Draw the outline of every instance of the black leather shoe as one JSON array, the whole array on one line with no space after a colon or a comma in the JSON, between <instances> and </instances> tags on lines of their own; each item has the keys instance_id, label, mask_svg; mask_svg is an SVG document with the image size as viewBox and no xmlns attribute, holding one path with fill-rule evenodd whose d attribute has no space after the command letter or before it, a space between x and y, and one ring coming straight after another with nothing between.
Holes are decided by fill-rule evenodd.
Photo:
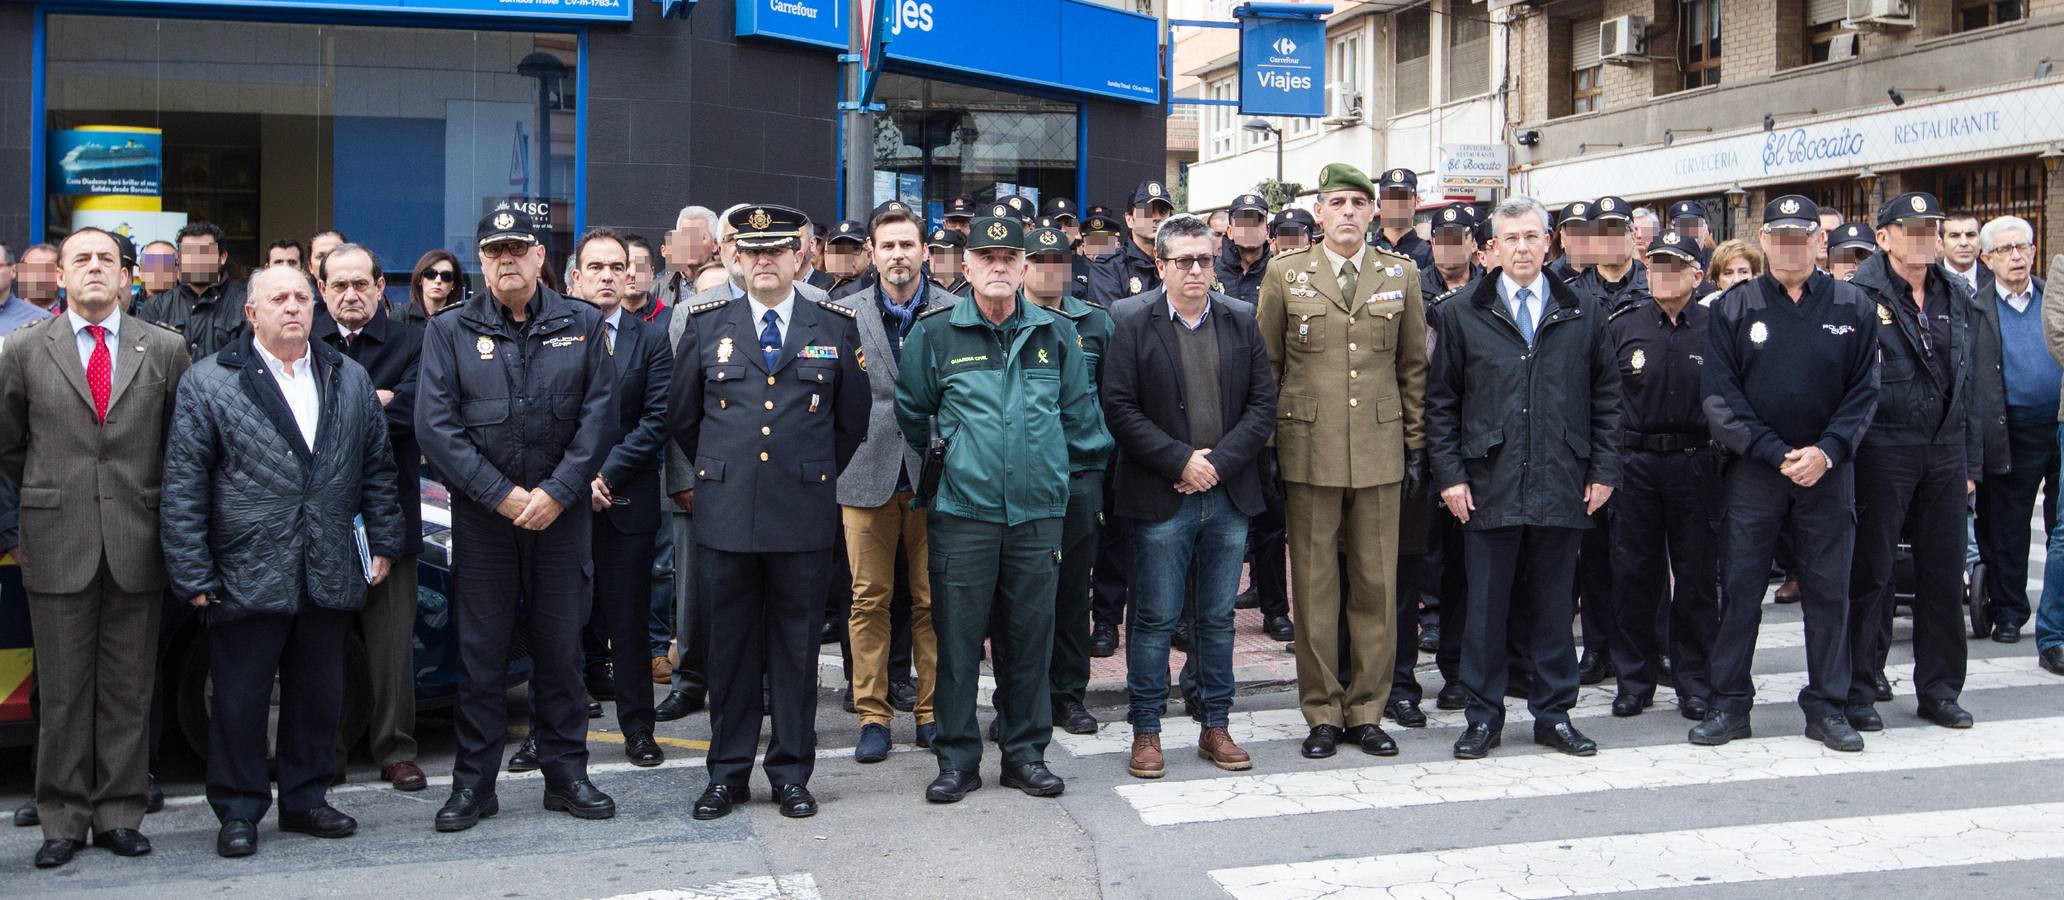
<instances>
[{"instance_id":1,"label":"black leather shoe","mask_svg":"<svg viewBox=\"0 0 2064 900\"><path fill-rule=\"evenodd\" d=\"M849 714L857 714L858 710L855 700L853 691L850 684L843 690L841 701L841 706L844 711Z\"/></svg>"},{"instance_id":2,"label":"black leather shoe","mask_svg":"<svg viewBox=\"0 0 2064 900\"><path fill-rule=\"evenodd\" d=\"M435 816L434 829L440 832L455 832L467 830L477 824L479 820L495 816L499 810L497 797L492 794L482 794L472 789L458 789L453 791L448 800Z\"/></svg>"},{"instance_id":3,"label":"black leather shoe","mask_svg":"<svg viewBox=\"0 0 2064 900\"><path fill-rule=\"evenodd\" d=\"M910 681L900 681L890 680L888 687L888 699L891 709L902 712L913 712L917 701L917 689Z\"/></svg>"},{"instance_id":4,"label":"black leather shoe","mask_svg":"<svg viewBox=\"0 0 2064 900\"><path fill-rule=\"evenodd\" d=\"M1581 685L1597 685L1614 674L1610 662L1603 653L1585 652L1579 664L1579 680Z\"/></svg>"},{"instance_id":5,"label":"black leather shoe","mask_svg":"<svg viewBox=\"0 0 2064 900\"><path fill-rule=\"evenodd\" d=\"M992 719L986 730L986 739L992 743L1000 743L1000 719Z\"/></svg>"},{"instance_id":6,"label":"black leather shoe","mask_svg":"<svg viewBox=\"0 0 2064 900\"><path fill-rule=\"evenodd\" d=\"M1884 724L1881 716L1873 706L1852 706L1844 709L1844 717L1851 727L1860 732L1875 732L1884 730Z\"/></svg>"},{"instance_id":7,"label":"black leather shoe","mask_svg":"<svg viewBox=\"0 0 2064 900\"><path fill-rule=\"evenodd\" d=\"M162 811L165 804L165 797L154 773L148 776L146 792L146 815Z\"/></svg>"},{"instance_id":8,"label":"black leather shoe","mask_svg":"<svg viewBox=\"0 0 2064 900\"><path fill-rule=\"evenodd\" d=\"M598 719L602 717L604 713L604 708L602 702L591 699L587 705L587 717L590 719Z\"/></svg>"},{"instance_id":9,"label":"black leather shoe","mask_svg":"<svg viewBox=\"0 0 2064 900\"><path fill-rule=\"evenodd\" d=\"M1680 715L1687 719L1695 721L1703 721L1708 714L1709 704L1704 699L1696 697L1680 697L1679 702Z\"/></svg>"},{"instance_id":10,"label":"black leather shoe","mask_svg":"<svg viewBox=\"0 0 2064 900\"><path fill-rule=\"evenodd\" d=\"M1954 700L1936 703L1923 702L1918 705L1917 712L1919 716L1945 728L1966 729L1973 727L1974 717Z\"/></svg>"},{"instance_id":11,"label":"black leather shoe","mask_svg":"<svg viewBox=\"0 0 2064 900\"><path fill-rule=\"evenodd\" d=\"M1412 728L1421 728L1427 725L1427 717L1416 700L1401 699L1390 702L1385 708L1385 716L1403 727Z\"/></svg>"},{"instance_id":12,"label":"black leather shoe","mask_svg":"<svg viewBox=\"0 0 2064 900\"><path fill-rule=\"evenodd\" d=\"M1498 747L1501 742L1501 733L1484 724L1470 724L1453 745L1453 756L1458 759L1481 759L1486 757L1491 749Z\"/></svg>"},{"instance_id":13,"label":"black leather shoe","mask_svg":"<svg viewBox=\"0 0 2064 900\"><path fill-rule=\"evenodd\" d=\"M781 816L792 818L807 818L815 815L818 810L818 803L805 785L780 785L773 788L774 799L779 804Z\"/></svg>"},{"instance_id":14,"label":"black leather shoe","mask_svg":"<svg viewBox=\"0 0 2064 900\"><path fill-rule=\"evenodd\" d=\"M2064 675L2064 645L2057 645L2039 652L2038 657L2039 665L2044 669L2054 674Z\"/></svg>"},{"instance_id":15,"label":"black leather shoe","mask_svg":"<svg viewBox=\"0 0 2064 900\"><path fill-rule=\"evenodd\" d=\"M963 770L944 770L926 787L925 798L929 802L942 804L959 802L968 793L982 787L982 781L978 772Z\"/></svg>"},{"instance_id":16,"label":"black leather shoe","mask_svg":"<svg viewBox=\"0 0 2064 900\"><path fill-rule=\"evenodd\" d=\"M1259 608L1260 603L1257 590L1254 585L1250 583L1249 587L1236 594L1234 605L1235 610Z\"/></svg>"},{"instance_id":17,"label":"black leather shoe","mask_svg":"<svg viewBox=\"0 0 2064 900\"><path fill-rule=\"evenodd\" d=\"M1423 626L1420 630L1417 641L1417 646L1420 653L1427 654L1433 654L1437 653L1441 634L1439 626Z\"/></svg>"},{"instance_id":18,"label":"black leather shoe","mask_svg":"<svg viewBox=\"0 0 2064 900\"><path fill-rule=\"evenodd\" d=\"M1657 683L1659 687L1675 688L1674 667L1671 658L1666 655L1660 657L1657 673Z\"/></svg>"},{"instance_id":19,"label":"black leather shoe","mask_svg":"<svg viewBox=\"0 0 2064 900\"><path fill-rule=\"evenodd\" d=\"M1097 624L1093 628L1089 645L1089 655L1096 658L1107 658L1114 655L1118 639L1116 628L1110 624Z\"/></svg>"},{"instance_id":20,"label":"black leather shoe","mask_svg":"<svg viewBox=\"0 0 2064 900\"><path fill-rule=\"evenodd\" d=\"M1886 675L1882 671L1874 674L1872 678L1872 683L1876 702L1890 702L1893 698L1893 690Z\"/></svg>"},{"instance_id":21,"label":"black leather shoe","mask_svg":"<svg viewBox=\"0 0 2064 900\"><path fill-rule=\"evenodd\" d=\"M565 812L576 818L588 820L599 820L613 818L616 814L616 805L611 797L584 778L556 787L547 786L543 798L543 808L549 811Z\"/></svg>"},{"instance_id":22,"label":"black leather shoe","mask_svg":"<svg viewBox=\"0 0 2064 900\"><path fill-rule=\"evenodd\" d=\"M34 856L34 867L39 868L55 868L68 864L77 852L85 846L85 841L66 839L49 839L44 841Z\"/></svg>"},{"instance_id":23,"label":"black leather shoe","mask_svg":"<svg viewBox=\"0 0 2064 900\"><path fill-rule=\"evenodd\" d=\"M1004 767L998 781L1002 787L1019 789L1030 797L1058 797L1064 792L1065 782L1051 772L1043 762Z\"/></svg>"},{"instance_id":24,"label":"black leather shoe","mask_svg":"<svg viewBox=\"0 0 2064 900\"><path fill-rule=\"evenodd\" d=\"M40 815L32 797L14 811L12 820L15 827L35 827L40 825Z\"/></svg>"},{"instance_id":25,"label":"black leather shoe","mask_svg":"<svg viewBox=\"0 0 2064 900\"><path fill-rule=\"evenodd\" d=\"M1357 744L1364 753L1379 756L1396 756L1399 751L1395 741L1376 724L1364 724L1350 727L1345 736Z\"/></svg>"},{"instance_id":26,"label":"black leather shoe","mask_svg":"<svg viewBox=\"0 0 2064 900\"><path fill-rule=\"evenodd\" d=\"M625 742L625 753L628 760L633 764L640 767L656 767L664 762L664 751L649 732L636 732L627 736Z\"/></svg>"},{"instance_id":27,"label":"black leather shoe","mask_svg":"<svg viewBox=\"0 0 2064 900\"><path fill-rule=\"evenodd\" d=\"M257 836L254 823L249 820L233 819L222 824L218 832L216 850L219 856L226 858L246 857L255 854L257 847Z\"/></svg>"},{"instance_id":28,"label":"black leather shoe","mask_svg":"<svg viewBox=\"0 0 2064 900\"><path fill-rule=\"evenodd\" d=\"M1187 654L1193 652L1192 639L1188 623L1184 621L1178 623L1170 638L1170 649Z\"/></svg>"},{"instance_id":29,"label":"black leather shoe","mask_svg":"<svg viewBox=\"0 0 2064 900\"><path fill-rule=\"evenodd\" d=\"M837 621L827 621L822 628L820 634L820 646L839 643L840 631Z\"/></svg>"},{"instance_id":30,"label":"black leather shoe","mask_svg":"<svg viewBox=\"0 0 2064 900\"><path fill-rule=\"evenodd\" d=\"M1598 750L1596 742L1586 736L1567 721L1547 726L1537 723L1534 729L1534 743L1550 747L1564 754L1583 757L1594 756Z\"/></svg>"},{"instance_id":31,"label":"black leather shoe","mask_svg":"<svg viewBox=\"0 0 2064 900\"><path fill-rule=\"evenodd\" d=\"M1263 630L1266 636L1273 640L1284 641L1294 640L1294 627L1289 617L1277 616L1269 619L1265 622Z\"/></svg>"},{"instance_id":32,"label":"black leather shoe","mask_svg":"<svg viewBox=\"0 0 2064 900\"><path fill-rule=\"evenodd\" d=\"M1735 739L1745 739L1752 736L1751 724L1748 715L1713 709L1708 711L1702 722L1689 730L1688 743L1701 746L1721 746Z\"/></svg>"},{"instance_id":33,"label":"black leather shoe","mask_svg":"<svg viewBox=\"0 0 2064 900\"><path fill-rule=\"evenodd\" d=\"M677 720L706 708L704 695L683 689L674 689L654 707L655 719L663 722Z\"/></svg>"},{"instance_id":34,"label":"black leather shoe","mask_svg":"<svg viewBox=\"0 0 2064 900\"><path fill-rule=\"evenodd\" d=\"M584 675L584 686L588 697L593 701L601 701L616 700L616 695L612 679L608 667L587 670Z\"/></svg>"},{"instance_id":35,"label":"black leather shoe","mask_svg":"<svg viewBox=\"0 0 2064 900\"><path fill-rule=\"evenodd\" d=\"M1617 695L1611 705L1611 714L1616 717L1626 718L1640 715L1642 711L1652 705L1653 699L1652 695L1643 696L1624 692Z\"/></svg>"},{"instance_id":36,"label":"black leather shoe","mask_svg":"<svg viewBox=\"0 0 2064 900\"><path fill-rule=\"evenodd\" d=\"M354 833L358 824L354 818L328 805L324 805L304 813L290 813L283 811L278 816L278 827L283 832L301 833L320 838L334 839L346 837Z\"/></svg>"},{"instance_id":37,"label":"black leather shoe","mask_svg":"<svg viewBox=\"0 0 2064 900\"><path fill-rule=\"evenodd\" d=\"M750 792L748 788L711 783L693 804L691 816L697 820L712 820L720 818L728 814L734 806L750 801Z\"/></svg>"},{"instance_id":38,"label":"black leather shoe","mask_svg":"<svg viewBox=\"0 0 2064 900\"><path fill-rule=\"evenodd\" d=\"M1820 742L1830 749L1842 752L1858 752L1864 749L1864 740L1842 715L1833 715L1817 719L1809 720L1804 731L1806 737Z\"/></svg>"},{"instance_id":39,"label":"black leather shoe","mask_svg":"<svg viewBox=\"0 0 2064 900\"><path fill-rule=\"evenodd\" d=\"M1085 709L1081 702L1071 699L1062 699L1053 705L1053 721L1061 726L1067 733L1081 735L1093 734L1097 732L1099 724L1097 719Z\"/></svg>"},{"instance_id":40,"label":"black leather shoe","mask_svg":"<svg viewBox=\"0 0 2064 900\"><path fill-rule=\"evenodd\" d=\"M537 744L534 732L525 736L515 753L510 756L506 765L507 771L511 773L524 773L537 770L541 765L537 753Z\"/></svg>"},{"instance_id":41,"label":"black leather shoe","mask_svg":"<svg viewBox=\"0 0 2064 900\"><path fill-rule=\"evenodd\" d=\"M2005 644L2019 643L2020 639L2020 629L2018 625L2004 622L1995 622L1990 637L1995 642Z\"/></svg>"},{"instance_id":42,"label":"black leather shoe","mask_svg":"<svg viewBox=\"0 0 2064 900\"><path fill-rule=\"evenodd\" d=\"M122 857L136 857L149 854L152 848L148 839L138 829L118 828L94 833L92 840L93 844Z\"/></svg>"},{"instance_id":43,"label":"black leather shoe","mask_svg":"<svg viewBox=\"0 0 2064 900\"><path fill-rule=\"evenodd\" d=\"M1308 736L1301 745L1302 756L1309 759L1318 759L1329 758L1335 755L1342 731L1339 727L1330 725L1318 725L1311 728Z\"/></svg>"},{"instance_id":44,"label":"black leather shoe","mask_svg":"<svg viewBox=\"0 0 2064 900\"><path fill-rule=\"evenodd\" d=\"M1454 711L1466 709L1468 701L1468 691L1458 683L1446 683L1439 691L1436 698L1436 709Z\"/></svg>"}]
</instances>

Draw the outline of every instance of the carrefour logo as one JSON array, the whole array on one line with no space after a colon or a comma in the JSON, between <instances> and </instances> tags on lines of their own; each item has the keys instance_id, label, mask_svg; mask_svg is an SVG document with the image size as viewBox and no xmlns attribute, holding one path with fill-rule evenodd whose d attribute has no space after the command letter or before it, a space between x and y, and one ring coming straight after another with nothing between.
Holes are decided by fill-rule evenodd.
<instances>
[{"instance_id":1,"label":"carrefour logo","mask_svg":"<svg viewBox=\"0 0 2064 900\"><path fill-rule=\"evenodd\" d=\"M934 26L933 7L931 3L918 0L892 0L896 3L891 16L891 35L901 35L906 28L918 31L931 32Z\"/></svg>"},{"instance_id":2,"label":"carrefour logo","mask_svg":"<svg viewBox=\"0 0 2064 900\"><path fill-rule=\"evenodd\" d=\"M1271 46L1279 55L1288 56L1293 55L1299 46L1286 35L1278 38Z\"/></svg>"}]
</instances>

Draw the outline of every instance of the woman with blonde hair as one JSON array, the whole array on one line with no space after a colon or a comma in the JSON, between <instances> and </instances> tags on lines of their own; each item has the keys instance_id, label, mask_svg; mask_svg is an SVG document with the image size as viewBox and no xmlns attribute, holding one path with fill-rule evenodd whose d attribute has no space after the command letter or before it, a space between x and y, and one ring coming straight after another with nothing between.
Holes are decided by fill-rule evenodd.
<instances>
[{"instance_id":1,"label":"woman with blonde hair","mask_svg":"<svg viewBox=\"0 0 2064 900\"><path fill-rule=\"evenodd\" d=\"M1713 250L1708 271L1709 278L1724 291L1736 283L1756 277L1765 271L1765 261L1762 252L1754 246L1740 239L1730 239L1720 244Z\"/></svg>"}]
</instances>

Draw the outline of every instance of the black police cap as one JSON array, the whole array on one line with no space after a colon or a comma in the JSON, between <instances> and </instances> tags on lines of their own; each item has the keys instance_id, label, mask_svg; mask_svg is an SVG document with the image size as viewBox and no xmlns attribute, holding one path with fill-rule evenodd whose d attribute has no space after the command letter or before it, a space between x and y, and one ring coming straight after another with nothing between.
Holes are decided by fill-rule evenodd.
<instances>
[{"instance_id":1,"label":"black police cap","mask_svg":"<svg viewBox=\"0 0 2064 900\"><path fill-rule=\"evenodd\" d=\"M1765 205L1762 218L1763 225L1768 228L1796 229L1810 231L1819 227L1818 213L1819 207L1814 201L1801 195L1791 194L1774 198Z\"/></svg>"},{"instance_id":2,"label":"black police cap","mask_svg":"<svg viewBox=\"0 0 2064 900\"><path fill-rule=\"evenodd\" d=\"M1941 220L1946 218L1938 200L1931 194L1923 192L1913 192L1900 195L1888 201L1878 209L1875 225L1880 228L1887 227L1897 221L1914 219L1921 220Z\"/></svg>"},{"instance_id":3,"label":"black police cap","mask_svg":"<svg viewBox=\"0 0 2064 900\"><path fill-rule=\"evenodd\" d=\"M725 223L735 231L734 241L736 248L748 250L774 250L800 247L804 229L809 223L807 216L798 210L789 207L767 204L740 207L732 212Z\"/></svg>"},{"instance_id":4,"label":"black police cap","mask_svg":"<svg viewBox=\"0 0 2064 900\"><path fill-rule=\"evenodd\" d=\"M1128 199L1129 206L1136 209L1158 203L1165 205L1172 211L1175 206L1161 182L1149 180L1138 184Z\"/></svg>"},{"instance_id":5,"label":"black police cap","mask_svg":"<svg viewBox=\"0 0 2064 900\"><path fill-rule=\"evenodd\" d=\"M518 240L534 243L538 242L534 221L527 211L502 202L481 219L476 232L476 245L482 247L501 241Z\"/></svg>"}]
</instances>

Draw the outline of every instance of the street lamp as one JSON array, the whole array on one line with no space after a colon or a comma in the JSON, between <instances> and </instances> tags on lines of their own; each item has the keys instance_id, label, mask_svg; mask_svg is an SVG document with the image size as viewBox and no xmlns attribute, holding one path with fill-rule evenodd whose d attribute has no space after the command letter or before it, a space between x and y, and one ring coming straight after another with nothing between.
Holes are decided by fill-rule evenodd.
<instances>
[{"instance_id":1,"label":"street lamp","mask_svg":"<svg viewBox=\"0 0 2064 900\"><path fill-rule=\"evenodd\" d=\"M1284 175L1282 129L1274 126L1264 119L1256 118L1245 122L1242 129L1259 134L1273 135L1276 147L1276 182L1279 186L1283 183Z\"/></svg>"},{"instance_id":2,"label":"street lamp","mask_svg":"<svg viewBox=\"0 0 2064 900\"><path fill-rule=\"evenodd\" d=\"M538 80L538 141L536 199L549 210L551 204L550 161L551 143L551 113L559 96L562 80L572 72L557 56L539 50L528 55L516 65L519 76Z\"/></svg>"},{"instance_id":3,"label":"street lamp","mask_svg":"<svg viewBox=\"0 0 2064 900\"><path fill-rule=\"evenodd\" d=\"M1853 178L1862 193L1864 209L1870 210L1875 208L1875 192L1881 176L1867 165Z\"/></svg>"}]
</instances>

